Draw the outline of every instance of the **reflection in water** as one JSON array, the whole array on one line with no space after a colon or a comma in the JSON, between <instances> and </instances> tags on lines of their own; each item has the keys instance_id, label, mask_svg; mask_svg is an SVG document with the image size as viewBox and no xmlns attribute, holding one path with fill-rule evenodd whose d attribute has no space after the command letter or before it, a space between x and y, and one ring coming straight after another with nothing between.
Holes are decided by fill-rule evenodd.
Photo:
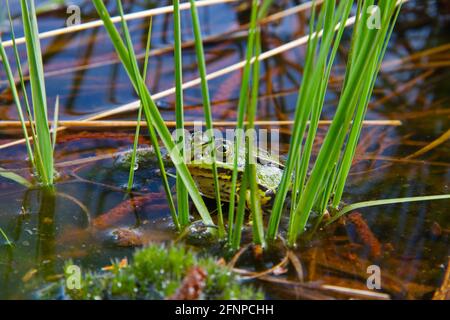
<instances>
[{"instance_id":1,"label":"reflection in water","mask_svg":"<svg viewBox=\"0 0 450 320\"><path fill-rule=\"evenodd\" d=\"M56 197L54 188L43 188L38 191L38 197L40 204L38 214L38 239L36 251L37 264L37 268L43 277L46 277L55 274L55 264L56 242L55 240L56 236L55 211Z\"/></svg>"}]
</instances>

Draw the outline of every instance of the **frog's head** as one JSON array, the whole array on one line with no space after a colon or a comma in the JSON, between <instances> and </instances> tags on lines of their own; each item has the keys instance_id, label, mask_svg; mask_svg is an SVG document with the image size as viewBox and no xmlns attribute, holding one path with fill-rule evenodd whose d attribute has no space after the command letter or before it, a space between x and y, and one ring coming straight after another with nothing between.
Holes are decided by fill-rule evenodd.
<instances>
[{"instance_id":1,"label":"frog's head","mask_svg":"<svg viewBox=\"0 0 450 320\"><path fill-rule=\"evenodd\" d=\"M234 153L234 146L232 142L228 140L220 138L214 140L212 144L211 144L208 136L200 132L194 132L189 138L188 145L189 157L192 162L211 162L212 156L211 157L213 147L215 151L216 162L219 164L227 164L231 165L233 161Z\"/></svg>"},{"instance_id":2,"label":"frog's head","mask_svg":"<svg viewBox=\"0 0 450 320\"><path fill-rule=\"evenodd\" d=\"M235 153L235 147L232 141L220 138L215 140L211 144L208 135L200 133L195 133L188 137L187 146L189 154L185 153L191 161L187 165L199 188L204 196L214 198L215 196L212 166L211 148L214 148L216 155L216 165L217 169L221 195L224 201L229 201L231 186L231 178L233 173ZM255 153L257 181L261 195L261 204L267 204L273 196L280 182L283 171L283 165L269 154L267 151L255 148L253 152ZM238 153L238 163L237 172L243 173L245 166L245 145L242 143ZM240 186L242 174L238 175L237 185Z\"/></svg>"}]
</instances>

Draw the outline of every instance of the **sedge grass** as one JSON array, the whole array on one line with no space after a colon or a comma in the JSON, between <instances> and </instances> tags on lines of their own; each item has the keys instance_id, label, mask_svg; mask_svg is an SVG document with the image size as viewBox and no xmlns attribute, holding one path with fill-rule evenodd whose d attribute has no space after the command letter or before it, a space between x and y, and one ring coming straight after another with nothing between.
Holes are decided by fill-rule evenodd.
<instances>
[{"instance_id":1,"label":"sedge grass","mask_svg":"<svg viewBox=\"0 0 450 320\"><path fill-rule=\"evenodd\" d=\"M260 60L262 61L304 45L308 43L309 39L309 35L306 35L260 54ZM79 121L92 121L118 115L123 113L137 110L140 106L140 101L135 101L130 103L107 110ZM246 65L248 61L244 60L208 74L206 79L211 80L226 75L238 70L243 69ZM171 95L175 93L175 88L171 88L157 93L155 93L152 97L154 101ZM25 139L21 139L0 145L0 150L4 149L24 143ZM183 84L183 89L195 87L201 83L201 78L197 78ZM355 20L353 16L344 23L347 27L353 25ZM301 8L301 11L310 8L310 5L306 5ZM197 5L198 8L203 1L199 1ZM9 45L9 42L4 42L4 46ZM65 129L64 127L60 127L60 131ZM172 12L172 6L170 9L168 12ZM182 3L180 7L184 7ZM322 37L319 33L318 37ZM317 1L319 4L321 1ZM212 4L209 1L208 4Z\"/></svg>"},{"instance_id":2,"label":"sedge grass","mask_svg":"<svg viewBox=\"0 0 450 320\"><path fill-rule=\"evenodd\" d=\"M256 30L255 53L255 62L253 66L252 80L251 99L250 103L247 109L247 118L248 124L246 127L247 131L246 138L246 169L248 172L248 181L250 204L250 210L253 222L253 243L265 247L264 229L263 220L263 215L261 206L260 195L258 184L256 160L256 154L257 150L255 147L256 142L255 140L256 136L254 120L256 116L259 92L260 67L260 63L258 59L261 52L261 35L260 30ZM265 6L260 9L263 10Z\"/></svg>"},{"instance_id":3,"label":"sedge grass","mask_svg":"<svg viewBox=\"0 0 450 320\"><path fill-rule=\"evenodd\" d=\"M276 237L287 194L291 184L291 177L295 169L295 187L292 192L294 195L290 220L290 231L294 227L296 211L300 206L301 199L305 197L304 190L304 181L309 163L310 154L317 127L317 122L321 112L328 81L327 75L333 62L334 57L332 53L328 61L334 40L334 49L338 46L343 29L353 3L352 1L340 2L338 9L335 13L336 2L331 0L324 2L318 18L314 33L310 32L310 40L308 44L303 80L299 89L291 145L281 183L276 195L269 223L267 239L272 241ZM312 120L304 151L301 152L302 143L308 120ZM322 31L322 40L319 45L317 34ZM336 38L336 25L341 21ZM316 194L310 194L309 197L315 198ZM312 28L314 21L310 24ZM316 16L313 14L313 21Z\"/></svg>"},{"instance_id":4,"label":"sedge grass","mask_svg":"<svg viewBox=\"0 0 450 320\"><path fill-rule=\"evenodd\" d=\"M217 205L218 223L218 227L219 237L221 238L225 235L225 231L221 200L220 189L216 159L216 150L214 142L214 130L210 98L207 78L206 77L206 66L200 23L196 5L194 0L190 0L192 24L193 28L198 69L201 81L201 89L202 93L204 117L209 141L209 150L211 150L211 165L214 183L214 191Z\"/></svg>"},{"instance_id":5,"label":"sedge grass","mask_svg":"<svg viewBox=\"0 0 450 320\"><path fill-rule=\"evenodd\" d=\"M376 206L398 204L403 203L420 202L427 201L446 200L450 199L450 194L446 194L442 195L433 195L427 196L407 197L403 198L383 199L360 202L351 204L344 207L337 212L327 223L327 225L332 223L336 221L344 215L351 211L359 209L371 207Z\"/></svg>"},{"instance_id":6,"label":"sedge grass","mask_svg":"<svg viewBox=\"0 0 450 320\"><path fill-rule=\"evenodd\" d=\"M15 182L27 188L32 188L33 185L26 179L20 175L17 174L11 171L4 169L0 167L0 177L2 177Z\"/></svg>"},{"instance_id":7,"label":"sedge grass","mask_svg":"<svg viewBox=\"0 0 450 320\"><path fill-rule=\"evenodd\" d=\"M25 35L30 78L31 92L37 141L34 142L39 148L39 160L37 161L38 174L42 184L45 186L53 185L54 179L54 171L53 148L50 131L48 126L47 105L47 99L45 85L43 65L40 45L38 28L34 0L21 0L22 19Z\"/></svg>"},{"instance_id":8,"label":"sedge grass","mask_svg":"<svg viewBox=\"0 0 450 320\"><path fill-rule=\"evenodd\" d=\"M127 48L120 36L104 3L100 0L93 0L93 3L109 35L111 41L136 91L141 93L141 101L145 117L149 127L153 125L156 130L161 141L168 151L172 161L179 175L187 189L189 194L203 221L207 225L214 226L214 223L206 206L184 161L177 146L174 142L170 133L142 77L139 73L134 71L135 67L134 68L130 61L136 61L136 56L132 52L128 52Z\"/></svg>"},{"instance_id":9,"label":"sedge grass","mask_svg":"<svg viewBox=\"0 0 450 320\"><path fill-rule=\"evenodd\" d=\"M133 149L131 157L130 166L129 177L128 181L127 190L129 192L132 190L134 181L134 175L137 162L136 163L137 156L137 152L139 141L140 131L141 127L142 111L142 104L138 110L137 120L134 139L133 144ZM142 74L145 82L147 78L147 72L149 55L150 51L151 41L152 28L152 24L153 18L152 20L152 16L149 21L149 26L148 30L146 46L144 62L144 66Z\"/></svg>"},{"instance_id":10,"label":"sedge grass","mask_svg":"<svg viewBox=\"0 0 450 320\"><path fill-rule=\"evenodd\" d=\"M358 0L357 14L351 42L351 52L359 52L350 55L343 87L336 112L315 162L311 164L311 153L321 115L330 74L345 27L354 1L342 1L337 6L334 0L324 1L316 22L314 11L311 18L309 40L307 49L304 73L298 96L293 132L287 160L281 183L278 189L268 227L267 238L270 242L276 238L287 194L292 185L291 180L292 174L294 178L288 234L288 245L295 245L296 239L303 231L313 208L320 210L319 215L323 213L330 203L334 191L343 188L353 156L366 110L380 65L400 7L396 8L396 1L387 1L378 3L382 18L380 29L368 29L366 22L373 14L367 10L376 2L368 0ZM310 122L304 146L303 141L308 122ZM312 166L311 174L307 178L307 170ZM319 43L318 34L323 35ZM348 144L344 143L349 135Z\"/></svg>"},{"instance_id":11,"label":"sedge grass","mask_svg":"<svg viewBox=\"0 0 450 320\"><path fill-rule=\"evenodd\" d=\"M147 66L147 62L144 67L144 72L142 78L140 75L137 60L134 51L128 27L125 21L122 4L120 0L117 0L117 6L122 19L122 27L126 42L127 50L130 66L132 67L130 75L138 85L137 87L138 95L141 99L144 99L144 92L146 72ZM180 225L170 188L168 183L167 174L164 165L157 138L152 125L149 121L148 123L149 131L153 147L154 147L162 177L163 184L174 224L179 231L180 229ZM134 147L132 154L132 162L129 169L134 171L136 159L137 146L136 141L138 140L139 130L139 125L136 128L136 133ZM150 38L147 42L147 54L149 46ZM151 26L149 32L151 32Z\"/></svg>"},{"instance_id":12,"label":"sedge grass","mask_svg":"<svg viewBox=\"0 0 450 320\"><path fill-rule=\"evenodd\" d=\"M83 128L87 129L92 128L134 128L138 125L137 121L127 120L95 120L91 121L79 120L62 120L57 122L60 130L61 127L68 128ZM392 126L396 127L402 125L402 121L398 120L363 120L363 126L378 126L387 127ZM272 127L277 126L281 127L293 125L295 121L287 120L255 120L254 123L257 126L268 126ZM23 124L19 121L11 120L0 121L0 128L21 128ZM236 121L213 121L212 125L215 127L236 127ZM185 127L193 127L196 125L206 126L206 123L201 121L184 121ZM319 120L319 126L327 126L331 124L331 121L327 120ZM175 127L176 123L173 121L165 121L166 127ZM147 127L147 122L141 121L139 124L142 127ZM29 121L24 124L29 128ZM248 121L244 121L244 125L248 125Z\"/></svg>"},{"instance_id":13,"label":"sedge grass","mask_svg":"<svg viewBox=\"0 0 450 320\"><path fill-rule=\"evenodd\" d=\"M359 54L353 55L354 59L348 72L341 96L339 100L337 110L320 150L310 175L304 186L294 214L290 216L291 221L288 233L288 244L294 245L299 234L303 232L318 195L325 191L326 183L333 183L333 181L326 181L325 178L330 175L341 154L351 124L355 120L354 115L358 107L363 107L361 101L367 101L371 94L371 83L376 74L375 68L380 58L380 53L387 39L389 27L394 16L397 1L383 1L378 4L382 14L381 29L368 29L365 22L371 17L367 10L373 3L373 1L363 1L361 22L357 25L353 34L355 36L353 44Z\"/></svg>"},{"instance_id":14,"label":"sedge grass","mask_svg":"<svg viewBox=\"0 0 450 320\"><path fill-rule=\"evenodd\" d=\"M239 185L237 181L238 159L245 118L247 116L248 129L254 128L258 93L260 49L258 21L268 10L271 1L266 1L259 9L258 2L254 0L252 4L251 19L238 108L237 127L235 141L229 215L228 242L233 249L237 249L240 245L242 227L245 219L245 208L248 197L253 217L253 229L254 243L264 245L265 240L273 240L277 235L281 216L293 175L294 181L288 232L288 243L292 246L303 231L313 208L319 209L321 215L331 203L330 199L340 199L340 191L345 182L366 111L378 72L399 11L396 1L378 1L382 19L381 29L368 29L365 24L372 14L366 10L376 2L369 0L358 0L357 17L351 43L351 50L342 91L335 115L315 162L311 164L311 154L321 116L330 74L345 27L349 24L349 17L354 1L325 1L315 22L315 12L312 16L303 80L299 91L292 139L285 170L276 197L265 239L260 206L258 202L256 173L251 161L253 144L251 137L246 137L245 146L246 150L245 171ZM188 191L206 224L213 223L183 161L184 136L178 136L177 145L171 141L167 129L149 93L137 71L137 65L129 36L127 40L128 56L106 10L99 0L93 1L131 79L142 100L142 104L148 123L154 123L160 137L170 153L177 170L177 193L179 204L179 213L183 218L182 225L189 223L182 207L185 202L184 191ZM176 128L182 130L185 126L183 115L183 97L179 1L174 1L175 61ZM212 129L212 119L200 27L194 1L190 0L196 48L205 114L205 121L208 129ZM409 198L401 199L381 200L363 204L366 206L420 200ZM215 190L218 200L218 209L221 209L216 169L213 168ZM450 198L446 196L419 197L422 201ZM355 208L362 207L362 204L356 204L341 211L335 218ZM239 200L235 217L235 199ZM312 166L311 174L307 176L307 169ZM123 29L127 28L123 18ZM224 222L220 216L219 225Z\"/></svg>"},{"instance_id":15,"label":"sedge grass","mask_svg":"<svg viewBox=\"0 0 450 320\"><path fill-rule=\"evenodd\" d=\"M14 102L15 102L16 108L23 133L26 140L26 146L29 159L34 165L34 156L29 137L26 123L24 117L20 100L15 83L14 78L8 59L6 52L1 42L2 38L0 33L0 55L2 59L3 64L9 83Z\"/></svg>"},{"instance_id":16,"label":"sedge grass","mask_svg":"<svg viewBox=\"0 0 450 320\"><path fill-rule=\"evenodd\" d=\"M338 208L341 201L346 179L347 179L353 159L355 155L357 145L361 132L364 118L367 112L368 105L370 100L370 95L367 96L360 107L359 107L355 116L355 120L352 126L345 148L334 185L334 192L332 206L335 210ZM377 73L380 71L384 56L386 52L389 41L385 41L384 46L378 55L379 59L377 64L373 63L371 72L373 73L373 77L371 80L369 91L372 92L375 85L376 77ZM398 16L400 12L401 6L397 6L397 11L394 18L392 19L386 39L390 39ZM350 60L353 60L353 53L351 51L350 56L351 56ZM352 51L356 48L351 47Z\"/></svg>"},{"instance_id":17,"label":"sedge grass","mask_svg":"<svg viewBox=\"0 0 450 320\"><path fill-rule=\"evenodd\" d=\"M11 30L12 40L15 60L17 65L20 82L24 97L28 119L30 124L33 141L33 149L31 146L19 96L15 85L15 81L12 72L3 44L0 45L0 52L6 72L18 113L26 143L28 156L35 174L41 185L46 186L52 186L54 182L54 149L56 134L53 135L53 139L48 125L47 104L43 65L39 40L39 34L37 22L35 5L33 0L21 0L20 2L29 69L29 74L31 89L31 97L32 107L26 91L21 64L18 52L8 0L6 3ZM58 110L59 106L59 99L57 99L55 106L55 115L54 122L57 123Z\"/></svg>"},{"instance_id":18,"label":"sedge grass","mask_svg":"<svg viewBox=\"0 0 450 320\"><path fill-rule=\"evenodd\" d=\"M4 229L0 228L0 233L5 240L7 245L11 247L13 246L12 242L11 242L6 234L3 230Z\"/></svg>"},{"instance_id":19,"label":"sedge grass","mask_svg":"<svg viewBox=\"0 0 450 320\"><path fill-rule=\"evenodd\" d=\"M261 45L260 33L258 24L260 20L264 18L271 4L272 0L264 0L260 7L257 1L252 1L251 14L247 43L246 62L243 72L238 107L238 114L234 145L233 170L231 182L230 203L228 219L229 219L229 232L228 243L232 250L236 250L240 245L242 229L245 217L246 202L250 207L253 219L253 235L254 243L265 247L264 230L261 205L259 199L259 191L256 173L254 141L254 123L256 115L259 86L259 81ZM247 133L245 136L245 164L244 173L240 185L237 184L238 166L238 159L240 151L245 117L247 118ZM239 191L238 204L235 218L235 210L234 206L236 195L235 190ZM252 84L251 89L249 84L251 79ZM251 99L249 104L249 94Z\"/></svg>"},{"instance_id":20,"label":"sedge grass","mask_svg":"<svg viewBox=\"0 0 450 320\"><path fill-rule=\"evenodd\" d=\"M183 90L182 86L183 82L182 48L181 29L180 6L179 0L173 0L174 12L173 11L174 28L174 57L175 79L175 105L176 131L176 143L183 159L185 156L185 138L186 140L184 129L184 111ZM177 200L179 220L182 227L186 227L189 223L189 199L187 190L181 177L177 171L176 178L176 186Z\"/></svg>"},{"instance_id":21,"label":"sedge grass","mask_svg":"<svg viewBox=\"0 0 450 320\"><path fill-rule=\"evenodd\" d=\"M257 21L258 11L258 4L256 0L253 0L252 3L249 33L247 41L247 48L245 64L243 71L241 86L239 95L237 123L233 150L236 150L233 154L233 170L231 180L230 197L228 217L229 225L228 235L229 233L228 242L232 248L236 248L238 240L240 244L240 237L243 221L243 211L245 207L245 193L247 185L247 176L244 171L244 177L242 181L241 190L240 202L238 205L238 213L240 213L236 218L236 227L233 226L235 219L235 202L237 185L238 169L238 156L241 145L242 136L242 132L244 128L243 122L244 124L245 111L248 101L248 96L249 82L251 71L251 62L253 54L255 39L255 30Z\"/></svg>"}]
</instances>

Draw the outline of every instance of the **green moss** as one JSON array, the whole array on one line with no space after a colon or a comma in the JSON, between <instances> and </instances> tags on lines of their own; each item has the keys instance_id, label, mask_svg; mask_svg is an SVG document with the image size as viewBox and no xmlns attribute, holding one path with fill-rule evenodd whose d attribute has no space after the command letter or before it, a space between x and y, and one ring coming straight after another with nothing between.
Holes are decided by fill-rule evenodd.
<instances>
[{"instance_id":1,"label":"green moss","mask_svg":"<svg viewBox=\"0 0 450 320\"><path fill-rule=\"evenodd\" d=\"M241 300L252 299L264 299L262 292L242 283L238 276L225 266L219 265L212 257L202 257L183 246L169 247L158 245L153 245L136 252L131 263L127 266L120 268L118 262L114 263L111 271L94 273L90 272L83 274L81 285L81 289L75 290L64 289L63 298L80 300L105 299L164 299L171 296L177 292L189 270L194 267L198 267L206 272L205 286L200 297L205 300L222 299L237 299ZM63 286L63 282L58 285Z\"/></svg>"}]
</instances>

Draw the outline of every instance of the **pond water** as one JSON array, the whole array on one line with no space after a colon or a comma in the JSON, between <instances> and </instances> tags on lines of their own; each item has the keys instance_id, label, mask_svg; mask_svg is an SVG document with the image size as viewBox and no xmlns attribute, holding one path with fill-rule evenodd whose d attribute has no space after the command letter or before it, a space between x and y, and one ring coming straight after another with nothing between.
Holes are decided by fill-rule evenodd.
<instances>
[{"instance_id":1,"label":"pond water","mask_svg":"<svg viewBox=\"0 0 450 320\"><path fill-rule=\"evenodd\" d=\"M134 200L129 200L122 188L127 182L127 170L118 168L115 159L117 153L131 149L134 131L112 128L101 130L67 130L59 134L56 149L57 169L60 175L54 197L41 190L29 190L0 177L0 226L14 244L12 248L0 237L0 298L33 298L36 288L61 276L63 265L69 260L85 269L98 270L112 260L131 256L135 248L117 241L117 228L130 228L139 230L146 242L169 242L178 236L173 230L156 166L138 167ZM366 119L403 121L401 126L365 126L344 196L346 204L369 200L450 193L450 144L446 140L423 153L415 154L450 130L450 99L449 44L450 7L446 1L410 1L403 9L393 35ZM450 229L449 200L431 202L418 202L361 209L345 226L338 223L320 230L301 242L295 253L303 267L306 282L366 290L367 266L376 265L382 269L382 290L394 298L429 299L443 280L450 252L448 242ZM118 62L109 39L102 27L42 40L49 106L60 96L60 120L83 119L137 100L126 74ZM216 71L244 59L248 6L241 4L220 4L199 9L204 37L209 40L205 46L208 72ZM299 47L264 61L262 68L258 120L288 120L293 118L298 87L301 82L305 48ZM153 94L172 88L174 81L173 64L172 15L164 14L153 19L152 55L149 61L148 87ZM210 81L214 120L235 120L241 73L236 71ZM267 23L263 30L263 51L269 50L307 34L307 10ZM302 289L294 283L295 274L288 269L283 283L266 280L253 281L258 286L263 286L269 298L288 298L349 297L322 290L321 295ZM332 118L342 79L351 33L347 33L338 55L324 109L324 119ZM192 38L189 11L182 12L184 51L184 81L197 78L195 52L190 44ZM0 166L29 177L24 144L0 150ZM0 120L16 120L17 116L10 92L7 88L4 70L0 68ZM202 120L201 92L198 87L185 90L186 120ZM40 32L63 27L67 16L65 7L39 15ZM136 52L141 54L145 47L148 18L129 22ZM126 1L124 10L128 12L169 5L172 1ZM169 95L157 101L165 120L174 120L174 95ZM72 1L80 5L82 22L98 19L90 1ZM18 129L0 129L0 145L21 139ZM299 0L278 1L271 14L299 5ZM290 129L281 127L281 154L287 152ZM244 254L237 267L260 270L250 257ZM360 224L370 227L370 243L360 244ZM265 267L280 260L279 254L267 254ZM134 120L137 114L130 112L116 115L117 119ZM11 1L14 16L20 16L18 1ZM17 35L22 36L21 23L18 17L14 24ZM9 39L7 24L0 21L4 39ZM148 136L143 134L140 145L149 145ZM113 0L107 3L111 13L116 13ZM21 57L26 57L23 44L20 48Z\"/></svg>"}]
</instances>

